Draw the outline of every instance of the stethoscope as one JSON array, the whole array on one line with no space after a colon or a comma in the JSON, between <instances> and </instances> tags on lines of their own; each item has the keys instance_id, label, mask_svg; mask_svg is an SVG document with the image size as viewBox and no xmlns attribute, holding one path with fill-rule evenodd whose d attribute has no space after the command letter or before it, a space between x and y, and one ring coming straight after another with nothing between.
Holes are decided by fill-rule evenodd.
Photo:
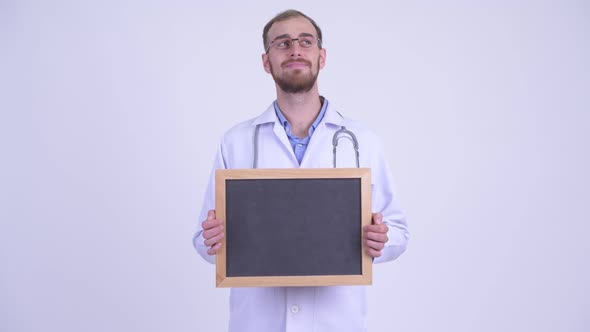
<instances>
[{"instance_id":1,"label":"stethoscope","mask_svg":"<svg viewBox=\"0 0 590 332\"><path fill-rule=\"evenodd\" d=\"M332 139L333 149L333 167L336 168L337 162L337 148L339 140L344 138L350 140L352 143L355 151L356 163L356 167L359 168L360 167L359 158L360 158L359 151L359 146L358 141L356 137L352 131L348 130L345 126L341 126L341 128L335 132ZM261 124L257 124L255 128L253 140L254 151L253 156L253 168L256 169L258 161L258 141L259 131Z\"/></svg>"},{"instance_id":2,"label":"stethoscope","mask_svg":"<svg viewBox=\"0 0 590 332\"><path fill-rule=\"evenodd\" d=\"M337 163L336 159L337 155L337 148L339 140L343 138L350 140L352 143L355 151L356 163L356 167L358 168L360 167L359 160L359 145L355 135L352 131L348 130L345 126L341 126L341 128L335 132L332 139L333 147L333 167L336 168Z\"/></svg>"}]
</instances>

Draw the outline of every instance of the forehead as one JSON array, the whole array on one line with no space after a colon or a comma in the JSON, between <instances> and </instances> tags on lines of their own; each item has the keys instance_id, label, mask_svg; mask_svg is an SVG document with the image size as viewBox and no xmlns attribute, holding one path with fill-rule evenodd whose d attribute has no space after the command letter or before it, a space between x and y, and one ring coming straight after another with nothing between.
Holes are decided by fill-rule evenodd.
<instances>
[{"instance_id":1,"label":"forehead","mask_svg":"<svg viewBox=\"0 0 590 332\"><path fill-rule=\"evenodd\" d=\"M292 37L298 36L303 33L312 35L316 37L316 31L313 25L306 18L302 17L294 17L286 20L274 23L269 30L268 35L269 40L272 40L277 37L275 36L288 35Z\"/></svg>"}]
</instances>

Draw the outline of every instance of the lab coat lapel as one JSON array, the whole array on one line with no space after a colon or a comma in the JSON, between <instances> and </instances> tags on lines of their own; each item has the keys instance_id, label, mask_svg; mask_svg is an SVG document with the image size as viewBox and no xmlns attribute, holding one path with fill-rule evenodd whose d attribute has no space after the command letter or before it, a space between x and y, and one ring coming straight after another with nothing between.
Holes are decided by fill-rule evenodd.
<instances>
[{"instance_id":1,"label":"lab coat lapel","mask_svg":"<svg viewBox=\"0 0 590 332\"><path fill-rule=\"evenodd\" d=\"M272 123L273 128L272 129L276 139L276 143L281 144L285 154L283 156L289 158L294 167L299 167L299 164L295 156L292 148L290 144L284 128L283 127L277 117L274 108L274 104L271 104L264 113L255 119L251 124L255 126L261 124L268 123ZM262 133L261 129L261 135L258 140L263 140ZM265 151L258 151L261 155L265 153ZM261 160L269 158L269 155L265 158L261 156ZM271 156L271 158L278 158L281 156Z\"/></svg>"},{"instance_id":2,"label":"lab coat lapel","mask_svg":"<svg viewBox=\"0 0 590 332\"><path fill-rule=\"evenodd\" d=\"M273 130L276 137L280 142L285 150L286 156L287 154L293 163L294 167L299 167L299 162L298 162L291 145L289 142L286 132L283 126L279 123L278 119L277 118L275 122L273 125Z\"/></svg>"},{"instance_id":3,"label":"lab coat lapel","mask_svg":"<svg viewBox=\"0 0 590 332\"><path fill-rule=\"evenodd\" d=\"M314 132L307 147L300 166L302 168L328 168L332 167L331 160L332 153L331 152L331 141L330 134L331 130L328 129L324 123L320 123Z\"/></svg>"},{"instance_id":4,"label":"lab coat lapel","mask_svg":"<svg viewBox=\"0 0 590 332\"><path fill-rule=\"evenodd\" d=\"M300 167L305 168L317 167L324 168L329 168L333 167L332 140L332 134L344 124L344 120L329 103L324 117L314 132L305 153Z\"/></svg>"}]
</instances>

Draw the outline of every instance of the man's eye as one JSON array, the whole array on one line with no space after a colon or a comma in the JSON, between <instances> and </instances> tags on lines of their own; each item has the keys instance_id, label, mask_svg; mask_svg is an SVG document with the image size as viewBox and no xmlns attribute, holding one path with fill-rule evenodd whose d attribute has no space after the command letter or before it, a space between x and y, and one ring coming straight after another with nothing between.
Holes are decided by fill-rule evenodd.
<instances>
[{"instance_id":1,"label":"man's eye","mask_svg":"<svg viewBox=\"0 0 590 332\"><path fill-rule=\"evenodd\" d=\"M311 39L300 39L300 42L301 46L306 47L308 47L312 45L313 44L313 40Z\"/></svg>"},{"instance_id":2,"label":"man's eye","mask_svg":"<svg viewBox=\"0 0 590 332\"><path fill-rule=\"evenodd\" d=\"M288 48L290 45L290 40L282 40L277 43L277 47L282 48Z\"/></svg>"}]
</instances>

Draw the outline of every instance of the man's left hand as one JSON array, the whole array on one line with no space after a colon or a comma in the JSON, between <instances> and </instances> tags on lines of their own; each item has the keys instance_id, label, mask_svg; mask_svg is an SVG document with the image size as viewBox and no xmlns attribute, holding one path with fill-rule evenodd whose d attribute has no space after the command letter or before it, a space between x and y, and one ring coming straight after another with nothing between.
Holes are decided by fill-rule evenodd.
<instances>
[{"instance_id":1,"label":"man's left hand","mask_svg":"<svg viewBox=\"0 0 590 332\"><path fill-rule=\"evenodd\" d=\"M368 225L364 227L364 244L366 253L375 258L381 256L381 252L385 245L388 240L387 234L388 230L388 226L383 223L383 217L381 213L372 213L372 225Z\"/></svg>"}]
</instances>

